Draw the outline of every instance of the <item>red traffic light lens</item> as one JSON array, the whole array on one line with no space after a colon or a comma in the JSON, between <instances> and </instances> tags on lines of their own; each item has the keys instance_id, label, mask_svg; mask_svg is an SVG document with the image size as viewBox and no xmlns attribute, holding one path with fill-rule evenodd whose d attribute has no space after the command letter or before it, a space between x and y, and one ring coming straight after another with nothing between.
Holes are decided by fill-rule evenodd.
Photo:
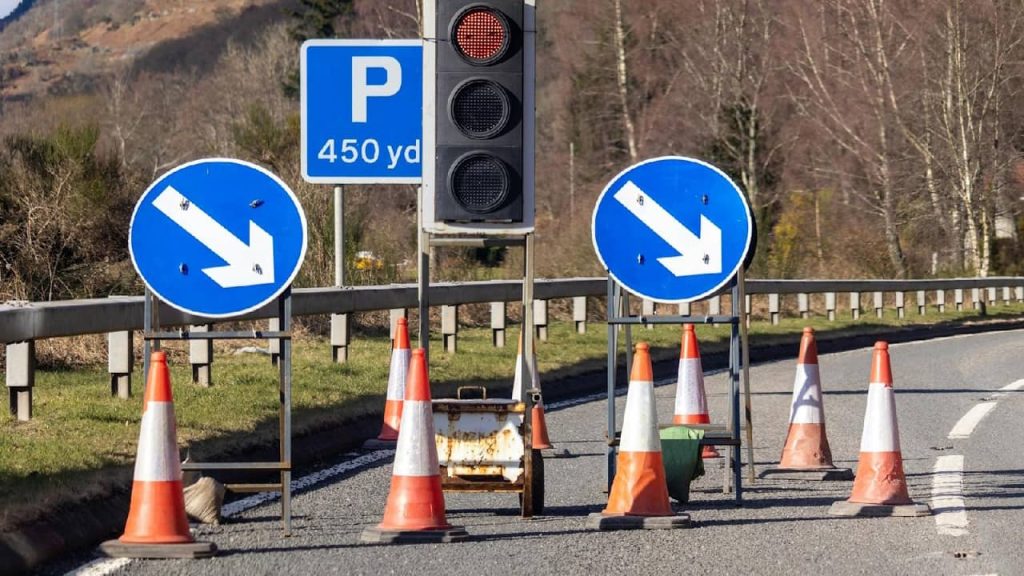
<instances>
[{"instance_id":1,"label":"red traffic light lens","mask_svg":"<svg viewBox=\"0 0 1024 576\"><path fill-rule=\"evenodd\" d=\"M510 36L508 23L503 14L487 8L477 7L468 10L461 14L456 21L452 36L456 48L459 53L471 62L477 64L484 64L492 62L502 57L507 50Z\"/></svg>"}]
</instances>

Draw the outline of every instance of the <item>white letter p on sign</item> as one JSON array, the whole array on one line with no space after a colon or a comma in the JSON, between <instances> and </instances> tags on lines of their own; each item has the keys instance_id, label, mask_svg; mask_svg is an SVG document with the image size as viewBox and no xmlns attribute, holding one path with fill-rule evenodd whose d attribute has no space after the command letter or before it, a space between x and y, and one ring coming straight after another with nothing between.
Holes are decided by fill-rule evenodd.
<instances>
[{"instance_id":1,"label":"white letter p on sign","mask_svg":"<svg viewBox=\"0 0 1024 576\"><path fill-rule=\"evenodd\" d=\"M367 123L367 98L372 97L384 97L391 96L397 93L401 86L401 66L397 59L387 56L361 56L352 58L352 123ZM383 84L368 84L368 70L372 68L384 69L385 73L385 80Z\"/></svg>"}]
</instances>

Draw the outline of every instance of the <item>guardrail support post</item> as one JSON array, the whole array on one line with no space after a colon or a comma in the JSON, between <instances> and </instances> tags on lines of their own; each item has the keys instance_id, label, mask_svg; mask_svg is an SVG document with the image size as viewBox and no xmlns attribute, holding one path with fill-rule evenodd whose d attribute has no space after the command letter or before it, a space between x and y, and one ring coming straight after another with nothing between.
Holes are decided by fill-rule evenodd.
<instances>
[{"instance_id":1,"label":"guardrail support post","mask_svg":"<svg viewBox=\"0 0 1024 576\"><path fill-rule=\"evenodd\" d=\"M691 315L691 304L688 302L684 303L679 303L678 308L679 315L683 316L687 316Z\"/></svg>"},{"instance_id":2,"label":"guardrail support post","mask_svg":"<svg viewBox=\"0 0 1024 576\"><path fill-rule=\"evenodd\" d=\"M268 340L268 347L272 364L276 367L279 363L281 352L281 339L273 338L268 339ZM278 318L270 318L268 321L268 331L272 332L280 330L280 323Z\"/></svg>"},{"instance_id":3,"label":"guardrail support post","mask_svg":"<svg viewBox=\"0 0 1024 576\"><path fill-rule=\"evenodd\" d=\"M714 316L721 315L721 296L714 296L708 300L708 315Z\"/></svg>"},{"instance_id":4,"label":"guardrail support post","mask_svg":"<svg viewBox=\"0 0 1024 576\"><path fill-rule=\"evenodd\" d=\"M963 289L959 288L954 289L954 302L956 311L963 311L964 295Z\"/></svg>"},{"instance_id":5,"label":"guardrail support post","mask_svg":"<svg viewBox=\"0 0 1024 576\"><path fill-rule=\"evenodd\" d=\"M926 292L923 290L917 290L916 293L917 304L919 315L926 315Z\"/></svg>"},{"instance_id":6,"label":"guardrail support post","mask_svg":"<svg viewBox=\"0 0 1024 576\"><path fill-rule=\"evenodd\" d=\"M1011 304L1010 287L1003 287L1002 292L1003 300L1005 305Z\"/></svg>"},{"instance_id":7,"label":"guardrail support post","mask_svg":"<svg viewBox=\"0 0 1024 576\"><path fill-rule=\"evenodd\" d=\"M988 299L988 305L996 305L996 287L987 287Z\"/></svg>"},{"instance_id":8,"label":"guardrail support post","mask_svg":"<svg viewBox=\"0 0 1024 576\"><path fill-rule=\"evenodd\" d=\"M873 294L873 305L875 312L877 318L882 318L884 313L883 293L879 291L875 291Z\"/></svg>"},{"instance_id":9,"label":"guardrail support post","mask_svg":"<svg viewBox=\"0 0 1024 576\"><path fill-rule=\"evenodd\" d=\"M396 337L397 323L400 318L408 319L408 313L406 308L389 309L389 336L391 341L392 349L394 346L394 342Z\"/></svg>"},{"instance_id":10,"label":"guardrail support post","mask_svg":"<svg viewBox=\"0 0 1024 576\"><path fill-rule=\"evenodd\" d=\"M534 325L536 329L536 336L542 341L548 341L548 300L543 300L535 299L533 309Z\"/></svg>"},{"instance_id":11,"label":"guardrail support post","mask_svg":"<svg viewBox=\"0 0 1024 576\"><path fill-rule=\"evenodd\" d=\"M945 291L941 289L936 289L936 303L939 313L941 314L945 312Z\"/></svg>"},{"instance_id":12,"label":"guardrail support post","mask_svg":"<svg viewBox=\"0 0 1024 576\"><path fill-rule=\"evenodd\" d=\"M752 315L752 295L748 293L744 295L744 320L748 329L750 326Z\"/></svg>"},{"instance_id":13,"label":"guardrail support post","mask_svg":"<svg viewBox=\"0 0 1024 576\"><path fill-rule=\"evenodd\" d=\"M859 319L860 313L860 292L849 292L849 300L851 312L851 317L855 320Z\"/></svg>"},{"instance_id":14,"label":"guardrail support post","mask_svg":"<svg viewBox=\"0 0 1024 576\"><path fill-rule=\"evenodd\" d=\"M6 345L6 384L9 393L10 413L20 421L29 421L32 417L32 392L34 384L35 359L34 350L34 341L29 341L14 343Z\"/></svg>"},{"instance_id":15,"label":"guardrail support post","mask_svg":"<svg viewBox=\"0 0 1024 576\"><path fill-rule=\"evenodd\" d=\"M208 388L212 384L211 367L213 356L213 341L210 339L195 339L189 341L189 361L191 366L192 378L192 382ZM209 332L211 326L207 324L202 325L193 325L189 328L191 332Z\"/></svg>"},{"instance_id":16,"label":"guardrail support post","mask_svg":"<svg viewBox=\"0 0 1024 576\"><path fill-rule=\"evenodd\" d=\"M806 293L798 293L798 308L800 315L802 319L808 319L810 315L809 295Z\"/></svg>"},{"instance_id":17,"label":"guardrail support post","mask_svg":"<svg viewBox=\"0 0 1024 576\"><path fill-rule=\"evenodd\" d=\"M503 302L492 302L490 305L490 324L492 331L492 343L494 347L501 348L505 348L506 331L507 303Z\"/></svg>"},{"instance_id":18,"label":"guardrail support post","mask_svg":"<svg viewBox=\"0 0 1024 576\"><path fill-rule=\"evenodd\" d=\"M587 308L587 298L584 296L573 297L573 319L576 331L579 334L586 334Z\"/></svg>"},{"instance_id":19,"label":"guardrail support post","mask_svg":"<svg viewBox=\"0 0 1024 576\"><path fill-rule=\"evenodd\" d=\"M836 292L826 292L825 295L826 307L827 319L830 321L834 321L836 317Z\"/></svg>"},{"instance_id":20,"label":"guardrail support post","mask_svg":"<svg viewBox=\"0 0 1024 576\"><path fill-rule=\"evenodd\" d=\"M133 331L120 331L108 333L108 372L110 376L111 395L126 399L131 397L131 380L134 360L133 345Z\"/></svg>"},{"instance_id":21,"label":"guardrail support post","mask_svg":"<svg viewBox=\"0 0 1024 576\"><path fill-rule=\"evenodd\" d=\"M780 298L778 293L770 293L768 296L768 311L771 324L778 325L780 317ZM747 297L749 300L750 296L748 293ZM748 312L749 310L749 304L748 306Z\"/></svg>"},{"instance_id":22,"label":"guardrail support post","mask_svg":"<svg viewBox=\"0 0 1024 576\"><path fill-rule=\"evenodd\" d=\"M348 314L331 314L330 319L330 338L332 359L333 363L342 364L346 363L348 359L348 347L350 339L350 331L349 318Z\"/></svg>"},{"instance_id":23,"label":"guardrail support post","mask_svg":"<svg viewBox=\"0 0 1024 576\"><path fill-rule=\"evenodd\" d=\"M458 307L455 305L443 305L441 309L442 332L443 348L450 353L455 353L457 350L457 339Z\"/></svg>"},{"instance_id":24,"label":"guardrail support post","mask_svg":"<svg viewBox=\"0 0 1024 576\"><path fill-rule=\"evenodd\" d=\"M971 288L972 307L976 310L980 310L982 306L981 292L981 288Z\"/></svg>"},{"instance_id":25,"label":"guardrail support post","mask_svg":"<svg viewBox=\"0 0 1024 576\"><path fill-rule=\"evenodd\" d=\"M642 316L646 317L650 317L655 315L655 303L653 300L643 299L641 302L641 312ZM645 323L645 327L649 330L654 330L654 324L649 323Z\"/></svg>"},{"instance_id":26,"label":"guardrail support post","mask_svg":"<svg viewBox=\"0 0 1024 576\"><path fill-rule=\"evenodd\" d=\"M1019 302L1024 301L1024 287L1020 286L1016 287L1015 288L1015 298L1017 302Z\"/></svg>"},{"instance_id":27,"label":"guardrail support post","mask_svg":"<svg viewBox=\"0 0 1024 576\"><path fill-rule=\"evenodd\" d=\"M905 295L903 291L896 291L895 294L895 304L897 312L897 317L901 319L905 318Z\"/></svg>"}]
</instances>

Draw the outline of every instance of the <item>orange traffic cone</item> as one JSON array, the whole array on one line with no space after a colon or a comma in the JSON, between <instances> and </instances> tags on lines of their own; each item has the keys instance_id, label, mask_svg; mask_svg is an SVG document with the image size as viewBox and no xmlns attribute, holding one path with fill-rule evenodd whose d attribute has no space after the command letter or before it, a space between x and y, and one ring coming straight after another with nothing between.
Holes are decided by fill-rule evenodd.
<instances>
[{"instance_id":1,"label":"orange traffic cone","mask_svg":"<svg viewBox=\"0 0 1024 576\"><path fill-rule=\"evenodd\" d=\"M834 465L827 437L819 368L813 328L808 327L803 330L793 390L788 432L779 467L762 470L761 477L770 476L785 479L818 480L853 480L853 472L847 468L838 468Z\"/></svg>"},{"instance_id":2,"label":"orange traffic cone","mask_svg":"<svg viewBox=\"0 0 1024 576\"><path fill-rule=\"evenodd\" d=\"M364 529L361 538L362 542L385 543L450 542L463 540L469 536L463 528L450 525L447 521L434 433L433 414L425 355L421 348L412 352L405 392L401 429L396 448L391 486L385 509L383 521L377 527Z\"/></svg>"},{"instance_id":3,"label":"orange traffic cone","mask_svg":"<svg viewBox=\"0 0 1024 576\"><path fill-rule=\"evenodd\" d=\"M397 321L394 342L391 357L386 401L382 428L377 438L367 441L363 446L369 448L378 448L391 445L398 440L403 407L403 402L410 358L410 348L408 330L408 322L406 318L400 317Z\"/></svg>"},{"instance_id":4,"label":"orange traffic cone","mask_svg":"<svg viewBox=\"0 0 1024 576\"><path fill-rule=\"evenodd\" d=\"M553 448L548 435L542 397L541 400L534 404L531 412L532 434L532 449L549 449ZM518 401L521 397L526 364L523 357L523 336L520 334L519 345L516 360L512 399ZM534 372L530 375L531 384L533 389L540 390L540 386L537 365L536 356L534 352L533 357Z\"/></svg>"},{"instance_id":5,"label":"orange traffic cone","mask_svg":"<svg viewBox=\"0 0 1024 576\"><path fill-rule=\"evenodd\" d=\"M677 425L710 424L710 419L707 406L700 353L693 324L685 324L682 339L678 372L673 423ZM721 456L715 447L711 445L704 445L701 458L717 458Z\"/></svg>"},{"instance_id":6,"label":"orange traffic cone","mask_svg":"<svg viewBox=\"0 0 1024 576\"><path fill-rule=\"evenodd\" d=\"M641 342L636 347L629 384L617 459L617 470L609 495L607 507L600 513L593 513L588 518L587 527L599 529L656 528L680 528L689 526L689 515L683 514L676 515L670 504L661 447L656 410L652 368L648 344Z\"/></svg>"},{"instance_id":7,"label":"orange traffic cone","mask_svg":"<svg viewBox=\"0 0 1024 576\"><path fill-rule=\"evenodd\" d=\"M195 542L191 535L185 509L178 448L176 440L176 422L165 352L155 351L151 355L149 372L145 390L143 411L129 512L124 533L119 539L105 542L99 548L109 556L139 558L199 558L212 556L217 550L213 543Z\"/></svg>"},{"instance_id":8,"label":"orange traffic cone","mask_svg":"<svg viewBox=\"0 0 1024 576\"><path fill-rule=\"evenodd\" d=\"M928 505L915 503L910 499L904 474L895 407L895 402L887 342L878 341L874 346L871 374L857 473L850 500L834 503L829 510L830 514L846 516L921 516L931 514Z\"/></svg>"}]
</instances>

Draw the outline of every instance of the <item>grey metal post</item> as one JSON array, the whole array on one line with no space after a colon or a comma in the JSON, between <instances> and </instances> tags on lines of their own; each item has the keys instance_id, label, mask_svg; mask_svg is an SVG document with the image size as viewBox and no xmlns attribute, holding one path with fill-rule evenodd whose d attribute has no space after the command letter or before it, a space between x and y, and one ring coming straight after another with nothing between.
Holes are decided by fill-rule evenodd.
<instances>
[{"instance_id":1,"label":"grey metal post","mask_svg":"<svg viewBox=\"0 0 1024 576\"><path fill-rule=\"evenodd\" d=\"M617 446L616 439L616 419L615 396L617 365L617 340L618 334L617 327L611 320L618 315L619 305L620 288L609 274L607 292L607 314L609 320L607 324L607 408L606 463L606 490L610 492L615 474Z\"/></svg>"},{"instance_id":2,"label":"grey metal post","mask_svg":"<svg viewBox=\"0 0 1024 576\"><path fill-rule=\"evenodd\" d=\"M687 316L691 315L691 306L689 302L684 303L680 303L678 306L678 313L682 316Z\"/></svg>"},{"instance_id":3,"label":"grey metal post","mask_svg":"<svg viewBox=\"0 0 1024 576\"><path fill-rule=\"evenodd\" d=\"M281 353L281 340L276 338L268 338L268 347L272 364L276 366L279 364ZM268 321L268 332L281 331L281 325L278 318L270 318Z\"/></svg>"},{"instance_id":4,"label":"grey metal post","mask_svg":"<svg viewBox=\"0 0 1024 576\"><path fill-rule=\"evenodd\" d=\"M940 314L945 312L945 291L939 288L936 292L936 303L938 310Z\"/></svg>"},{"instance_id":5,"label":"grey metal post","mask_svg":"<svg viewBox=\"0 0 1024 576\"><path fill-rule=\"evenodd\" d=\"M919 315L926 315L926 292L923 290L917 290L916 293L917 304Z\"/></svg>"},{"instance_id":6,"label":"grey metal post","mask_svg":"<svg viewBox=\"0 0 1024 576\"><path fill-rule=\"evenodd\" d=\"M403 308L389 309L389 335L393 348L396 336L397 324L399 319L402 318L408 319L407 309Z\"/></svg>"},{"instance_id":7,"label":"grey metal post","mask_svg":"<svg viewBox=\"0 0 1024 576\"><path fill-rule=\"evenodd\" d=\"M768 308L771 324L778 325L780 317L780 298L778 293L770 293L768 296ZM748 294L746 298L750 298Z\"/></svg>"},{"instance_id":8,"label":"grey metal post","mask_svg":"<svg viewBox=\"0 0 1024 576\"><path fill-rule=\"evenodd\" d=\"M131 380L134 361L133 344L133 331L124 331L112 332L108 334L108 371L110 375L111 395L126 399L131 397Z\"/></svg>"},{"instance_id":9,"label":"grey metal post","mask_svg":"<svg viewBox=\"0 0 1024 576\"><path fill-rule=\"evenodd\" d=\"M9 393L10 413L20 421L29 421L32 417L32 393L34 385L35 367L34 340L6 344L6 384Z\"/></svg>"},{"instance_id":10,"label":"grey metal post","mask_svg":"<svg viewBox=\"0 0 1024 576\"><path fill-rule=\"evenodd\" d=\"M505 347L506 335L507 303L503 302L492 302L490 305L490 323L492 331L492 344L499 349Z\"/></svg>"},{"instance_id":11,"label":"grey metal post","mask_svg":"<svg viewBox=\"0 0 1024 576\"><path fill-rule=\"evenodd\" d=\"M573 298L573 320L575 325L575 329L578 334L586 334L587 310L587 297L583 296L577 296Z\"/></svg>"},{"instance_id":12,"label":"grey metal post","mask_svg":"<svg viewBox=\"0 0 1024 576\"><path fill-rule=\"evenodd\" d=\"M873 294L873 305L875 312L877 318L882 318L884 313L883 293L879 291L875 291Z\"/></svg>"},{"instance_id":13,"label":"grey metal post","mask_svg":"<svg viewBox=\"0 0 1024 576\"><path fill-rule=\"evenodd\" d=\"M905 293L902 291L897 291L895 294L895 304L897 312L897 317L902 320L905 316Z\"/></svg>"},{"instance_id":14,"label":"grey metal post","mask_svg":"<svg viewBox=\"0 0 1024 576\"><path fill-rule=\"evenodd\" d=\"M655 303L653 300L643 299L641 303L641 312L642 316L646 317L650 317L655 315ZM645 325L648 330L654 330L654 324L649 323Z\"/></svg>"},{"instance_id":15,"label":"grey metal post","mask_svg":"<svg viewBox=\"0 0 1024 576\"><path fill-rule=\"evenodd\" d=\"M280 459L283 464L280 476L281 486L282 520L284 536L291 536L291 485L292 445L291 397L292 385L292 339L289 337L278 341L281 347L280 376L280 406L279 410L280 432ZM284 331L288 332L292 331L291 316L292 312L291 299L291 289L289 286L278 299L278 324Z\"/></svg>"},{"instance_id":16,"label":"grey metal post","mask_svg":"<svg viewBox=\"0 0 1024 576\"><path fill-rule=\"evenodd\" d=\"M547 300L533 299L533 319L537 337L542 341L548 341L548 304Z\"/></svg>"},{"instance_id":17,"label":"grey metal post","mask_svg":"<svg viewBox=\"0 0 1024 576\"><path fill-rule=\"evenodd\" d=\"M859 319L860 313L860 293L852 291L849 294L849 301L851 312L851 316L854 320Z\"/></svg>"},{"instance_id":18,"label":"grey metal post","mask_svg":"<svg viewBox=\"0 0 1024 576\"><path fill-rule=\"evenodd\" d=\"M740 420L740 367L741 347L739 322L742 322L742 314L740 291L738 285L732 288L732 315L740 321L730 324L730 391L729 396L731 412L731 421L730 430L732 438L738 443L729 447L729 452L733 475L733 480L737 502L741 501L742 497L741 453L739 444L741 427Z\"/></svg>"},{"instance_id":19,"label":"grey metal post","mask_svg":"<svg viewBox=\"0 0 1024 576\"><path fill-rule=\"evenodd\" d=\"M429 235L423 228L422 216L423 196L422 185L417 188L418 203L418 214L417 218L418 226L418 251L419 255L418 278L419 324L419 345L424 351L425 359L429 361L429 280L430 276Z\"/></svg>"},{"instance_id":20,"label":"grey metal post","mask_svg":"<svg viewBox=\"0 0 1024 576\"><path fill-rule=\"evenodd\" d=\"M330 317L330 336L332 355L332 361L339 364L347 363L348 358L348 346L350 342L350 326L348 314L332 314Z\"/></svg>"},{"instance_id":21,"label":"grey metal post","mask_svg":"<svg viewBox=\"0 0 1024 576\"><path fill-rule=\"evenodd\" d=\"M810 317L809 295L806 293L798 293L798 307L801 318L806 319Z\"/></svg>"},{"instance_id":22,"label":"grey metal post","mask_svg":"<svg viewBox=\"0 0 1024 576\"><path fill-rule=\"evenodd\" d=\"M457 338L458 308L454 305L443 305L441 313L443 346L446 351L454 354L457 350Z\"/></svg>"},{"instance_id":23,"label":"grey metal post","mask_svg":"<svg viewBox=\"0 0 1024 576\"><path fill-rule=\"evenodd\" d=\"M189 339L189 359L191 367L192 377L192 382L208 388L212 383L211 367L213 356L213 339ZM189 328L191 332L210 332L210 325L205 324L203 325L193 325Z\"/></svg>"},{"instance_id":24,"label":"grey metal post","mask_svg":"<svg viewBox=\"0 0 1024 576\"><path fill-rule=\"evenodd\" d=\"M964 303L964 292L962 288L958 288L954 290L954 299L955 307L956 311L962 311Z\"/></svg>"},{"instance_id":25,"label":"grey metal post","mask_svg":"<svg viewBox=\"0 0 1024 576\"><path fill-rule=\"evenodd\" d=\"M836 292L825 292L825 303L827 318L830 321L834 321L836 317Z\"/></svg>"},{"instance_id":26,"label":"grey metal post","mask_svg":"<svg viewBox=\"0 0 1024 576\"><path fill-rule=\"evenodd\" d=\"M345 236L344 215L344 191L343 186L338 185L334 187L334 252L335 286L340 287L345 286L344 243ZM331 314L330 321L330 336L332 361L339 364L346 363L348 359L348 347L350 340L350 328L347 314Z\"/></svg>"}]
</instances>

